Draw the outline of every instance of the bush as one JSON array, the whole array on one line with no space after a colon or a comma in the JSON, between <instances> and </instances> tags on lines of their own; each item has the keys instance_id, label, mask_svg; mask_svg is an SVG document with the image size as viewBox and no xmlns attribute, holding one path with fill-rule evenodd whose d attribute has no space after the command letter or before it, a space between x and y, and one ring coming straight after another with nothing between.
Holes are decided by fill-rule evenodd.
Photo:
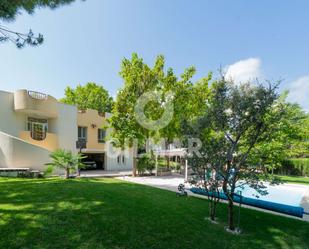
<instances>
[{"instance_id":1,"label":"bush","mask_svg":"<svg viewBox=\"0 0 309 249\"><path fill-rule=\"evenodd\" d=\"M181 166L180 163L172 161L169 162L170 169L168 169L167 168L167 160L164 158L162 158L158 160L158 167L161 168L165 168L168 170L172 169L175 170L180 170Z\"/></svg>"},{"instance_id":2,"label":"bush","mask_svg":"<svg viewBox=\"0 0 309 249\"><path fill-rule=\"evenodd\" d=\"M151 174L153 170L155 167L155 160L154 160L152 155L150 154L144 154L138 159L137 166L138 174L141 175L142 175L147 171Z\"/></svg>"},{"instance_id":3,"label":"bush","mask_svg":"<svg viewBox=\"0 0 309 249\"><path fill-rule=\"evenodd\" d=\"M278 173L286 175L305 176L309 176L309 158L295 158L287 160L286 159L283 163L282 161L282 167L277 170L277 174Z\"/></svg>"},{"instance_id":4,"label":"bush","mask_svg":"<svg viewBox=\"0 0 309 249\"><path fill-rule=\"evenodd\" d=\"M86 157L80 154L75 154L71 152L73 151L67 150L69 151L62 149L58 149L50 154L50 158L52 159L52 162L46 164L48 167L48 172L51 167L53 168L57 168L64 169L65 171L65 179L68 179L70 176L70 171L75 170L75 169L84 167L84 163L83 165L82 160Z\"/></svg>"}]
</instances>

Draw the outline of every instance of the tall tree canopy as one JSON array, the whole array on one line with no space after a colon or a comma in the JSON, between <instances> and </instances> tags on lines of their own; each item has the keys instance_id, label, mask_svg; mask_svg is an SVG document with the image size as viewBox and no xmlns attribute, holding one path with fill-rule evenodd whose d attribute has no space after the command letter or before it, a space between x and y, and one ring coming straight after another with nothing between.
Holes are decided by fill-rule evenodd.
<instances>
[{"instance_id":1,"label":"tall tree canopy","mask_svg":"<svg viewBox=\"0 0 309 249\"><path fill-rule=\"evenodd\" d=\"M33 14L36 8L42 8L46 7L49 8L54 9L63 5L69 4L76 0L13 0L15 1L9 0L0 0L0 21L13 21L23 10L29 14ZM36 46L42 44L44 40L43 35L39 33L36 37L31 29L26 33L22 33L10 30L6 27L0 22L0 42L10 41L14 43L18 48L22 48L27 44L32 46Z\"/></svg>"},{"instance_id":2,"label":"tall tree canopy","mask_svg":"<svg viewBox=\"0 0 309 249\"><path fill-rule=\"evenodd\" d=\"M200 112L205 104L206 99L209 93L208 88L208 82L211 78L211 74L201 80L194 85L191 80L195 72L195 68L191 67L185 70L179 79L175 74L172 68L165 69L165 61L163 56L159 55L156 59L153 67L148 66L137 54L133 54L131 59L125 59L122 61L120 74L124 82L124 86L118 93L113 110L113 114L109 122L113 128L112 137L118 141L120 145L124 145L126 141L138 140L138 145L144 145L148 138L160 139L161 138L166 138L170 141L174 138L180 137L181 133L180 124L183 119L191 119ZM155 125L144 125L140 120L140 113L137 111L140 101L145 97L147 104L139 110ZM156 121L161 120L165 115L167 120L163 120L164 125L156 127ZM171 104L173 110L168 111Z\"/></svg>"},{"instance_id":3,"label":"tall tree canopy","mask_svg":"<svg viewBox=\"0 0 309 249\"><path fill-rule=\"evenodd\" d=\"M158 137L162 137L170 139L181 135L180 128L180 120L185 119L191 119L196 114L202 110L208 93L208 82L211 78L211 74L194 84L191 81L195 71L194 67L187 68L178 80L171 67L165 70L165 61L163 56L159 55L156 59L153 67L148 66L137 54L133 54L131 59L123 59L120 74L124 82L124 86L118 93L113 110L113 115L110 122L114 129L113 136L123 143L125 139L137 139L142 144L147 138ZM149 93L152 95L158 95L155 100L151 100L145 107L143 111L149 120L155 120L159 119L169 103L173 104L173 110L166 125L158 129L154 129L144 126L139 122L136 107L138 101L143 95Z\"/></svg>"},{"instance_id":4,"label":"tall tree canopy","mask_svg":"<svg viewBox=\"0 0 309 249\"><path fill-rule=\"evenodd\" d=\"M79 85L74 89L68 86L65 90L65 97L59 100L63 103L75 105L80 109L88 109L86 108L98 110L100 112L111 112L113 104L113 100L106 89L104 87L92 82L90 82L83 86Z\"/></svg>"}]
</instances>

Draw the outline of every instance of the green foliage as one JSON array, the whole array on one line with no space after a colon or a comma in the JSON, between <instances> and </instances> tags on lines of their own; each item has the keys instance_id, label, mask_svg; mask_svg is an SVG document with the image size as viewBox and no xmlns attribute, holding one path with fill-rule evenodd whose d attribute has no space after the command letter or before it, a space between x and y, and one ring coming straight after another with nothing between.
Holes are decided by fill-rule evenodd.
<instances>
[{"instance_id":1,"label":"green foliage","mask_svg":"<svg viewBox=\"0 0 309 249\"><path fill-rule=\"evenodd\" d=\"M309 158L292 158L290 159L285 160L282 162L282 166L275 172L279 172L281 174L291 175L300 176L309 176Z\"/></svg>"},{"instance_id":2,"label":"green foliage","mask_svg":"<svg viewBox=\"0 0 309 249\"><path fill-rule=\"evenodd\" d=\"M47 167L45 169L43 173L44 177L47 177L52 175L54 168L52 165L47 165Z\"/></svg>"},{"instance_id":3,"label":"green foliage","mask_svg":"<svg viewBox=\"0 0 309 249\"><path fill-rule=\"evenodd\" d=\"M142 175L147 171L151 174L152 172L155 168L155 158L154 160L153 155L148 153L149 154L144 154L141 156L139 158L137 162L137 169L139 174Z\"/></svg>"},{"instance_id":4,"label":"green foliage","mask_svg":"<svg viewBox=\"0 0 309 249\"><path fill-rule=\"evenodd\" d=\"M65 97L59 100L63 103L72 105L76 105L80 109L88 109L86 108L97 110L102 113L107 112L111 112L113 101L112 97L110 97L108 91L104 89L104 87L92 82L90 82L83 86L79 85L74 90L70 87L65 88Z\"/></svg>"},{"instance_id":5,"label":"green foliage","mask_svg":"<svg viewBox=\"0 0 309 249\"><path fill-rule=\"evenodd\" d=\"M82 159L85 158L83 155L78 154L74 154L70 151L67 151L63 149L58 149L50 154L50 158L52 159L52 162L48 163L45 164L50 167L64 169L65 171L65 178L69 178L69 176L70 170L83 168L84 166L83 162L82 164Z\"/></svg>"},{"instance_id":6,"label":"green foliage","mask_svg":"<svg viewBox=\"0 0 309 249\"><path fill-rule=\"evenodd\" d=\"M71 3L75 1L76 0L43 0L45 1L39 0L13 0L15 1L9 0L1 0L0 3L0 19L5 20L11 21L15 19L17 15L25 11L29 14L33 14L36 8L42 8L46 7L49 8L54 9L63 5L66 5Z\"/></svg>"},{"instance_id":7,"label":"green foliage","mask_svg":"<svg viewBox=\"0 0 309 249\"><path fill-rule=\"evenodd\" d=\"M26 45L35 46L41 45L42 44L44 40L43 35L39 33L36 37L30 28L29 33L21 33L9 30L10 29L5 28L0 25L0 42L4 42L9 41L13 42L16 46L18 48L22 48Z\"/></svg>"},{"instance_id":8,"label":"green foliage","mask_svg":"<svg viewBox=\"0 0 309 249\"><path fill-rule=\"evenodd\" d=\"M180 164L180 163L172 161L169 161L169 167L174 170L180 170L181 165ZM159 159L158 160L158 167L161 168L167 168L167 162L166 158L161 158Z\"/></svg>"},{"instance_id":9,"label":"green foliage","mask_svg":"<svg viewBox=\"0 0 309 249\"><path fill-rule=\"evenodd\" d=\"M45 1L39 0L0 0L0 20L5 21L10 21L15 20L16 16L25 11L29 14L33 14L36 8L42 8L47 7L53 9L63 5L68 4L76 0L43 0ZM36 37L30 28L28 33L23 32L23 33L18 32L10 30L0 24L0 42L10 41L15 44L18 48L22 48L26 45L35 46L42 44L44 40L43 35L39 33Z\"/></svg>"},{"instance_id":10,"label":"green foliage","mask_svg":"<svg viewBox=\"0 0 309 249\"><path fill-rule=\"evenodd\" d=\"M264 171L259 164L255 164L249 163L249 158L257 144L267 142L267 138L271 135L276 126L281 120L286 107L278 102L279 96L277 93L277 84L267 86L251 84L250 83L237 85L222 78L212 84L211 94L203 116L195 122L190 123L185 126L184 132L191 137L196 137L201 139L202 147L200 151L201 156L193 153L189 163L200 179L204 182L204 186L211 186L211 189L217 189L219 182L229 202L229 227L231 230L235 229L234 223L233 206L233 198L237 184L240 179L254 189L260 194L266 194L267 192L262 182L265 178ZM205 177L206 172L211 172L213 177Z\"/></svg>"},{"instance_id":11,"label":"green foliage","mask_svg":"<svg viewBox=\"0 0 309 249\"><path fill-rule=\"evenodd\" d=\"M208 87L208 83L211 78L211 74L194 84L190 81L195 73L195 67L187 68L178 80L172 68L165 69L165 58L160 54L156 59L153 67L148 66L137 54L133 54L131 59L123 59L120 74L124 82L124 86L118 93L113 110L113 115L110 120L110 123L113 128L113 137L118 140L120 144L124 144L126 139L130 140L137 139L141 145L148 138L158 138L163 137L171 140L182 135L180 126L181 120L185 119L190 120L203 110L209 92ZM135 106L138 100L143 94L148 92L161 92L162 96L157 101L149 103L144 110L145 114L149 119L156 120L160 118L165 107L167 100L173 104L174 108L174 112L171 120L167 126L158 131L149 130L140 125L136 119ZM170 92L172 96L169 96Z\"/></svg>"},{"instance_id":12,"label":"green foliage","mask_svg":"<svg viewBox=\"0 0 309 249\"><path fill-rule=\"evenodd\" d=\"M272 125L272 133L263 141L258 143L255 147L250 156L251 163L259 163L273 169L281 167L281 162L290 158L306 156L309 152L309 127L308 116L298 105L285 102L285 98L279 98L278 104L285 110L282 113L280 108L273 108L271 115L277 115L277 112L281 112L281 120L273 124Z\"/></svg>"}]
</instances>

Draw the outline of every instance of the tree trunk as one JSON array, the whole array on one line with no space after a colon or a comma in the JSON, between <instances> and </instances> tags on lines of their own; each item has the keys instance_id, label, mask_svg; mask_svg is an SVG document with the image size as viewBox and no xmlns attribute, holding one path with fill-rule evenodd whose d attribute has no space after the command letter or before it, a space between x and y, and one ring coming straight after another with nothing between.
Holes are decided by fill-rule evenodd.
<instances>
[{"instance_id":1,"label":"tree trunk","mask_svg":"<svg viewBox=\"0 0 309 249\"><path fill-rule=\"evenodd\" d=\"M233 201L234 200L229 199L228 204L228 222L229 228L230 230L234 230L235 229L234 220L234 214L233 210L234 212L233 206L234 208Z\"/></svg>"},{"instance_id":2,"label":"tree trunk","mask_svg":"<svg viewBox=\"0 0 309 249\"><path fill-rule=\"evenodd\" d=\"M166 157L167 165L167 169L170 169L170 157L168 156Z\"/></svg>"},{"instance_id":3,"label":"tree trunk","mask_svg":"<svg viewBox=\"0 0 309 249\"><path fill-rule=\"evenodd\" d=\"M132 173L133 177L136 177L137 171L137 159L135 155L134 154L133 161L133 168Z\"/></svg>"},{"instance_id":4,"label":"tree trunk","mask_svg":"<svg viewBox=\"0 0 309 249\"><path fill-rule=\"evenodd\" d=\"M216 211L216 204L211 201L210 206L210 219L213 221L215 221Z\"/></svg>"},{"instance_id":5,"label":"tree trunk","mask_svg":"<svg viewBox=\"0 0 309 249\"><path fill-rule=\"evenodd\" d=\"M65 170L65 179L68 179L69 178L70 170L68 166Z\"/></svg>"}]
</instances>

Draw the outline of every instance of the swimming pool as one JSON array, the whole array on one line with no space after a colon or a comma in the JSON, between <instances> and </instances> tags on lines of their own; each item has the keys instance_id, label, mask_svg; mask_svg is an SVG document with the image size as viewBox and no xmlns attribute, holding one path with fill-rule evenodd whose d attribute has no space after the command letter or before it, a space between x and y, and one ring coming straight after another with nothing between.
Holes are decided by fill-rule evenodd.
<instances>
[{"instance_id":1,"label":"swimming pool","mask_svg":"<svg viewBox=\"0 0 309 249\"><path fill-rule=\"evenodd\" d=\"M261 200L269 201L277 203L289 205L294 206L300 206L301 201L302 199L309 187L300 185L299 186L295 185L286 184L276 185L272 185L265 183L267 187L268 194L263 196L259 194L253 189L248 186L245 186L244 189L238 189L242 191L242 195L246 197L253 198ZM259 198L255 196L255 195L259 195Z\"/></svg>"}]
</instances>

